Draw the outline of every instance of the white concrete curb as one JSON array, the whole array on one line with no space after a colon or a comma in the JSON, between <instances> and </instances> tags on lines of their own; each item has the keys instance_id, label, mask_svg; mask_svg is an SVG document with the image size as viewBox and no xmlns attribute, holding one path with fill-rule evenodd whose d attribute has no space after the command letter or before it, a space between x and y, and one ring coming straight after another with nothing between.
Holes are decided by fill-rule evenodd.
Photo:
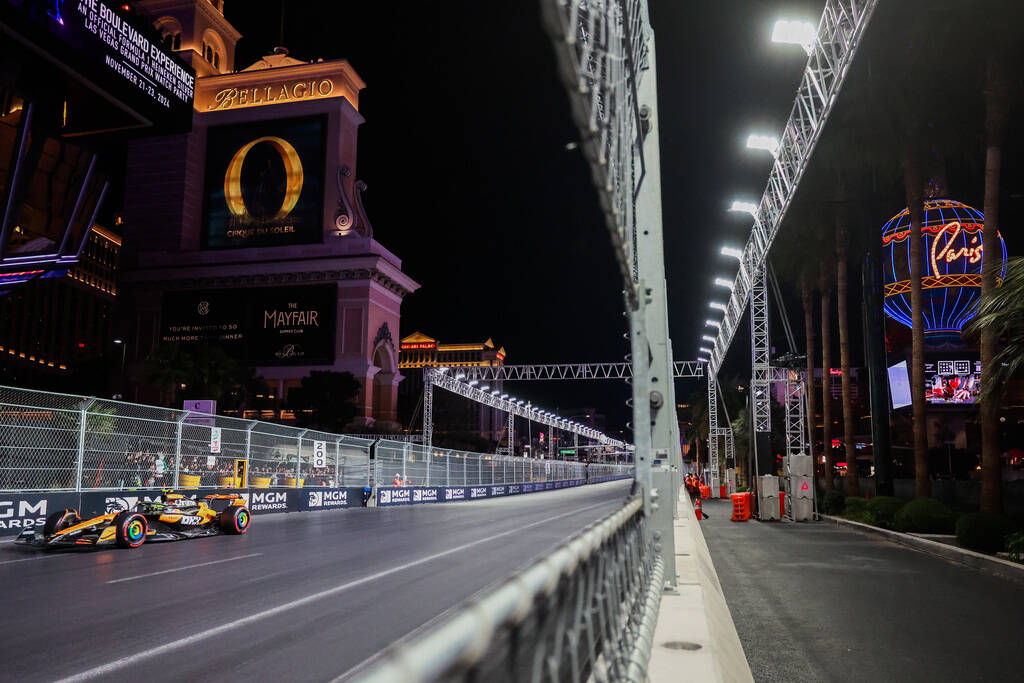
<instances>
[{"instance_id":1,"label":"white concrete curb","mask_svg":"<svg viewBox=\"0 0 1024 683\"><path fill-rule=\"evenodd\" d=\"M674 524L677 582L677 593L665 593L662 598L649 668L649 679L655 683L689 681L753 682L753 678L702 532L687 495L682 492L677 502L677 514Z\"/></svg>"},{"instance_id":2,"label":"white concrete curb","mask_svg":"<svg viewBox=\"0 0 1024 683\"><path fill-rule=\"evenodd\" d=\"M917 536L881 528L828 515L820 515L822 519L864 534L873 535L918 551L938 556L949 561L979 570L1018 583L1024 583L1024 565L1000 558L946 544Z\"/></svg>"}]
</instances>

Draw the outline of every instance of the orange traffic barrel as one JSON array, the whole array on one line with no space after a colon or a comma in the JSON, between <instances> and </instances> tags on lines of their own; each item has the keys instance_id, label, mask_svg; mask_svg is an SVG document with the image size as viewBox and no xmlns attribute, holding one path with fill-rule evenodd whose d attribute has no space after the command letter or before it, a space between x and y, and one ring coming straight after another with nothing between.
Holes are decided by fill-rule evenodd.
<instances>
[{"instance_id":1,"label":"orange traffic barrel","mask_svg":"<svg viewBox=\"0 0 1024 683\"><path fill-rule=\"evenodd\" d=\"M706 499L710 498L710 486L704 485L699 487L700 495L701 498Z\"/></svg>"},{"instance_id":2,"label":"orange traffic barrel","mask_svg":"<svg viewBox=\"0 0 1024 683\"><path fill-rule=\"evenodd\" d=\"M720 488L720 498L726 498L728 494L727 493L727 485L721 485Z\"/></svg>"},{"instance_id":3,"label":"orange traffic barrel","mask_svg":"<svg viewBox=\"0 0 1024 683\"><path fill-rule=\"evenodd\" d=\"M744 521L748 521L750 517L749 500L749 493L738 493L736 494L731 494L730 498L733 504L733 508L732 521L737 522Z\"/></svg>"}]
</instances>

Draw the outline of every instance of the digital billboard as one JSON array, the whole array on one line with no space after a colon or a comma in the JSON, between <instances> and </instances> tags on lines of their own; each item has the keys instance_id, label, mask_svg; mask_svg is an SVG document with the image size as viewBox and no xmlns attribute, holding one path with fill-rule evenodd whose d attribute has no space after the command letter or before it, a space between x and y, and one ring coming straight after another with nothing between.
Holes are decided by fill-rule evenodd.
<instances>
[{"instance_id":1,"label":"digital billboard","mask_svg":"<svg viewBox=\"0 0 1024 683\"><path fill-rule=\"evenodd\" d=\"M933 404L973 404L978 402L980 391L981 362L966 355L959 357L936 359L925 357L925 393L927 402Z\"/></svg>"},{"instance_id":2,"label":"digital billboard","mask_svg":"<svg viewBox=\"0 0 1024 683\"><path fill-rule=\"evenodd\" d=\"M286 119L210 128L208 135L206 164L203 248L210 249L279 246L322 242L323 237L323 208L325 156L324 137L325 126L323 117Z\"/></svg>"},{"instance_id":3,"label":"digital billboard","mask_svg":"<svg viewBox=\"0 0 1024 683\"><path fill-rule=\"evenodd\" d=\"M928 354L925 359L925 399L927 403L935 405L968 405L978 403L980 391L981 362L969 352L960 354ZM893 408L897 409L912 405L910 381L906 360L888 367L889 383Z\"/></svg>"},{"instance_id":4,"label":"digital billboard","mask_svg":"<svg viewBox=\"0 0 1024 683\"><path fill-rule=\"evenodd\" d=\"M0 28L8 26L89 84L97 86L110 98L128 107L138 116L167 130L190 128L196 78L194 70L157 42L151 30L116 9L117 5L104 0L0 0Z\"/></svg>"},{"instance_id":5,"label":"digital billboard","mask_svg":"<svg viewBox=\"0 0 1024 683\"><path fill-rule=\"evenodd\" d=\"M912 405L911 389L908 374L906 361L902 361L888 368L888 372L892 405L893 409L898 409Z\"/></svg>"},{"instance_id":6,"label":"digital billboard","mask_svg":"<svg viewBox=\"0 0 1024 683\"><path fill-rule=\"evenodd\" d=\"M305 365L329 365L334 363L334 342L337 299L336 284L165 292L163 296L161 338L163 342L191 345L214 344L220 346L231 356L249 365L262 366Z\"/></svg>"}]
</instances>

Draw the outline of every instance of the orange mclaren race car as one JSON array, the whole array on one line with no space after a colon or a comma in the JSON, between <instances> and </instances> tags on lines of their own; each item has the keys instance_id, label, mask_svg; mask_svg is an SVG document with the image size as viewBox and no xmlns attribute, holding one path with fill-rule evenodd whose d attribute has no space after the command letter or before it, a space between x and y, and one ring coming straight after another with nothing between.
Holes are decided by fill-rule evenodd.
<instances>
[{"instance_id":1,"label":"orange mclaren race car","mask_svg":"<svg viewBox=\"0 0 1024 683\"><path fill-rule=\"evenodd\" d=\"M138 502L132 510L124 499L116 499L108 505L107 513L85 520L81 519L77 510L65 509L50 514L43 526L25 530L16 539L14 543L46 548L65 547L94 547L115 546L125 548L135 548L146 542L179 540L221 534L243 534L247 532L251 516L243 498L237 494L208 495L198 501L175 493L163 493L155 501Z\"/></svg>"}]
</instances>

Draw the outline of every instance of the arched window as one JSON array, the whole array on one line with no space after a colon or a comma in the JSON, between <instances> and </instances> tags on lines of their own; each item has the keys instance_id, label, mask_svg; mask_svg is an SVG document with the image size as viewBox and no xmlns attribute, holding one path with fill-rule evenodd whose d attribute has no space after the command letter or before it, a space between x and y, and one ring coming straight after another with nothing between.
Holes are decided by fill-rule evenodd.
<instances>
[{"instance_id":1,"label":"arched window","mask_svg":"<svg viewBox=\"0 0 1024 683\"><path fill-rule=\"evenodd\" d=\"M220 61L219 57L219 53L215 52L213 54L213 64L215 68L219 68Z\"/></svg>"}]
</instances>

